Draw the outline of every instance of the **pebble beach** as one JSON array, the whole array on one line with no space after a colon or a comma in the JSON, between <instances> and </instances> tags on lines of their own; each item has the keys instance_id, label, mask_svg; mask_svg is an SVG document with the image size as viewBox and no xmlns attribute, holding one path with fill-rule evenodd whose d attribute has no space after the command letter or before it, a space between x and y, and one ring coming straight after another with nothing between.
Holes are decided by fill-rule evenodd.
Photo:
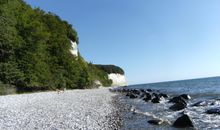
<instances>
[{"instance_id":1,"label":"pebble beach","mask_svg":"<svg viewBox=\"0 0 220 130\"><path fill-rule=\"evenodd\" d=\"M27 94L0 96L0 130L28 130L32 129L47 130L74 130L78 129L85 130L104 130L119 129L120 125L120 117L117 109L114 104L113 100L116 94L109 92L108 88L99 88L101 89L79 90L69 90L62 93L52 92L44 92Z\"/></svg>"}]
</instances>

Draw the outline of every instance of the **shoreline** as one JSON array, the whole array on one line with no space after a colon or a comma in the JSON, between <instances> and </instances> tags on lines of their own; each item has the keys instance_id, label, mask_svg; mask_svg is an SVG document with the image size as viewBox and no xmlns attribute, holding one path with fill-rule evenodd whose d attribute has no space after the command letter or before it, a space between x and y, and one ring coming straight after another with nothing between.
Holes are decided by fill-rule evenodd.
<instances>
[{"instance_id":1,"label":"shoreline","mask_svg":"<svg viewBox=\"0 0 220 130\"><path fill-rule=\"evenodd\" d=\"M174 130L182 128L183 129L219 129L220 98L219 95L212 95L210 98L210 94L205 95L198 92L191 93L187 93L187 91L183 91L175 93L172 93L172 90L162 90L158 88L153 88L155 89L145 87L141 88L135 88L130 87L126 88L112 90L112 92L118 93L119 97L118 99L118 103L122 104L123 111L121 112L123 121L122 120L122 125L124 125L120 130L147 129L153 129L157 130L166 129Z\"/></svg>"},{"instance_id":2,"label":"shoreline","mask_svg":"<svg viewBox=\"0 0 220 130\"><path fill-rule=\"evenodd\" d=\"M10 95L0 96L0 129L8 130L11 129L44 129L48 130L53 129L92 129L96 130L103 129L120 129L121 125L121 117L120 112L117 105L117 94L113 93L108 90L111 88L100 88L96 89L76 90L68 90L63 93L57 94L57 92L42 92L23 94Z\"/></svg>"}]
</instances>

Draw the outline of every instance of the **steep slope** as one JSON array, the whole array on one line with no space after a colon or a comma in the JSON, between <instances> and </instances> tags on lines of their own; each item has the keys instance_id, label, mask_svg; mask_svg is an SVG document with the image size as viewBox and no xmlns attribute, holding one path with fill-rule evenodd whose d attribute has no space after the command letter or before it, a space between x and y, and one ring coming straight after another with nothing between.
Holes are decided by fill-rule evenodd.
<instances>
[{"instance_id":1,"label":"steep slope","mask_svg":"<svg viewBox=\"0 0 220 130\"><path fill-rule=\"evenodd\" d=\"M96 67L106 72L107 74L108 72L108 77L112 82L112 84L110 85L115 86L126 86L127 84L127 82L124 74L124 70L121 68L117 66L113 65L96 65Z\"/></svg>"},{"instance_id":2,"label":"steep slope","mask_svg":"<svg viewBox=\"0 0 220 130\"><path fill-rule=\"evenodd\" d=\"M34 9L21 0L1 0L0 3L0 71L0 86L14 86L19 91L49 90L59 88L70 88L68 89L97 87L96 83L98 81L105 86L109 86L113 83L108 77L108 73L91 64L89 64L83 59L78 51L77 46L79 42L77 33L67 21L62 20L56 15L52 13L47 13L38 8Z\"/></svg>"}]
</instances>

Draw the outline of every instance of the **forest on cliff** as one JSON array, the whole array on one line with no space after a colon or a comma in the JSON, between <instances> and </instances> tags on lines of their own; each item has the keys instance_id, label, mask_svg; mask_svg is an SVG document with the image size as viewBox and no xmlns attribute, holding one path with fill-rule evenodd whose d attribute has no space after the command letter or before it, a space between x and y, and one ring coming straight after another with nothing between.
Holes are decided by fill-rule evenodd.
<instances>
[{"instance_id":1,"label":"forest on cliff","mask_svg":"<svg viewBox=\"0 0 220 130\"><path fill-rule=\"evenodd\" d=\"M10 88L14 88L18 91L52 90L58 88L79 89L95 87L94 82L97 80L101 82L103 86L111 86L112 81L108 79L108 72L102 67L87 63L80 55L77 57L71 54L70 50L71 48L70 40L79 44L79 39L76 31L67 21L63 20L58 16L50 12L46 12L38 8L33 9L22 0L1 0L0 3L0 89ZM118 70L124 73L122 69Z\"/></svg>"}]
</instances>

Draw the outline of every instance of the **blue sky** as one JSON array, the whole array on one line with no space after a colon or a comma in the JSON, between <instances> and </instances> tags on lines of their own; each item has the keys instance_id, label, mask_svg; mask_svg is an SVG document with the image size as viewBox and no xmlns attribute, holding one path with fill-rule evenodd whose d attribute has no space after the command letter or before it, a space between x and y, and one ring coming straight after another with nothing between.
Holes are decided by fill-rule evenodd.
<instances>
[{"instance_id":1,"label":"blue sky","mask_svg":"<svg viewBox=\"0 0 220 130\"><path fill-rule=\"evenodd\" d=\"M130 84L145 83L163 81L185 79L196 78L201 77L220 76L220 0L132 0L67 0L63 1L59 0L24 0L34 7L39 7L46 11L50 11L58 15L63 19L71 23L78 33L80 40L79 48L82 56L88 61L100 64L114 64L120 66L125 70L127 79Z\"/></svg>"}]
</instances>

